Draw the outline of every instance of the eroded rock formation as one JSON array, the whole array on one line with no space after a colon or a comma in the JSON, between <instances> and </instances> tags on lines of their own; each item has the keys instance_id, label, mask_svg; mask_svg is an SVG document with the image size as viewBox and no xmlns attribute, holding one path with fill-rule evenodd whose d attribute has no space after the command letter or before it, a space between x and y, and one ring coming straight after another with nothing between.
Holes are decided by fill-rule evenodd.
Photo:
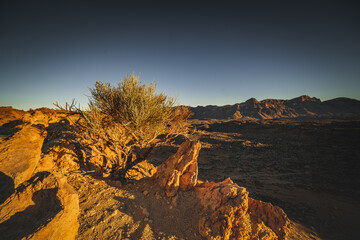
<instances>
[{"instance_id":1,"label":"eroded rock formation","mask_svg":"<svg viewBox=\"0 0 360 240\"><path fill-rule=\"evenodd\" d=\"M183 191L189 190L194 191L201 210L198 226L200 235L208 240L223 239L284 239L289 229L290 221L281 209L271 204L249 198L246 189L232 182L230 178L218 183L210 182L202 182L197 180L198 171L197 166L197 157L201 146L198 141L187 141L180 146L178 151L165 162L159 166L153 178L157 182L162 186L165 192L168 197L173 197L178 193L179 189Z\"/></svg>"},{"instance_id":2,"label":"eroded rock formation","mask_svg":"<svg viewBox=\"0 0 360 240\"><path fill-rule=\"evenodd\" d=\"M67 183L66 178L59 174L46 172L39 172L26 182L22 183L8 199L4 203L0 205L0 231L5 239L75 239L79 225L77 219L79 212L79 203L78 196L71 186Z\"/></svg>"},{"instance_id":3,"label":"eroded rock formation","mask_svg":"<svg viewBox=\"0 0 360 240\"><path fill-rule=\"evenodd\" d=\"M77 218L79 213L79 201L78 196L74 190L67 182L66 178L60 173L56 171L53 162L49 162L46 157L44 158L42 150L44 141L47 135L46 127L49 127L49 117L40 111L32 111L24 114L22 118L18 120L17 133L5 135L1 142L0 149L1 194L6 193L5 197L1 199L0 206L0 225L1 239L75 239L79 225Z\"/></svg>"},{"instance_id":4,"label":"eroded rock formation","mask_svg":"<svg viewBox=\"0 0 360 240\"><path fill-rule=\"evenodd\" d=\"M45 116L39 113L35 114L32 118L28 113L22 118L23 125L18 127L20 130L13 135L4 140L0 146L0 171L9 176L13 179L15 187L27 180L31 177L41 157L41 148L46 135L45 126L47 123Z\"/></svg>"},{"instance_id":5,"label":"eroded rock formation","mask_svg":"<svg viewBox=\"0 0 360 240\"><path fill-rule=\"evenodd\" d=\"M176 154L172 156L165 162L158 167L156 172L153 178L158 184L166 189L166 195L170 197L174 196L177 192L179 188L182 190L187 190L191 189L196 186L197 182L198 169L197 164L197 159L201 145L198 141L193 142L187 141L180 146Z\"/></svg>"}]
</instances>

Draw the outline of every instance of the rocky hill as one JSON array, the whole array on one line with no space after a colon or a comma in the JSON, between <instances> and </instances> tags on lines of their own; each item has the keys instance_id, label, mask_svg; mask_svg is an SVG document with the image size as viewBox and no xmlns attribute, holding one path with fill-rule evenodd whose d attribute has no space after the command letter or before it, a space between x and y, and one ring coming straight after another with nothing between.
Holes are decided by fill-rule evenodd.
<instances>
[{"instance_id":1,"label":"rocky hill","mask_svg":"<svg viewBox=\"0 0 360 240\"><path fill-rule=\"evenodd\" d=\"M338 98L322 102L320 99L304 95L290 100L267 99L265 100L259 101L254 98L249 99L245 102L232 105L218 106L201 106L190 108L194 114L192 118L197 119L246 119L250 118L261 119L298 118L305 117L303 118L329 117L360 114L360 101L358 100L346 98Z\"/></svg>"}]
</instances>

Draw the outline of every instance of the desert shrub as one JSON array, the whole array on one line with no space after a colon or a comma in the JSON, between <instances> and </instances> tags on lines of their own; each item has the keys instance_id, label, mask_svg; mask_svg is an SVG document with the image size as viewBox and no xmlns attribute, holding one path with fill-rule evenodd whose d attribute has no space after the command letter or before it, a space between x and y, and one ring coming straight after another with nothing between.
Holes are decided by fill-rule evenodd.
<instances>
[{"instance_id":1,"label":"desert shrub","mask_svg":"<svg viewBox=\"0 0 360 240\"><path fill-rule=\"evenodd\" d=\"M85 133L90 141L94 151L105 159L104 164L101 166L104 172L109 172L113 178L124 178L127 171L137 164L147 159L153 148L171 140L179 135L187 132L188 126L185 120L191 115L188 108L180 106L175 106L176 102L174 98L166 96L164 93L155 93L156 87L154 83L147 85L141 83L137 75L127 75L117 86L112 86L108 83L96 82L95 87L90 88L89 106L83 113L85 120Z\"/></svg>"}]
</instances>

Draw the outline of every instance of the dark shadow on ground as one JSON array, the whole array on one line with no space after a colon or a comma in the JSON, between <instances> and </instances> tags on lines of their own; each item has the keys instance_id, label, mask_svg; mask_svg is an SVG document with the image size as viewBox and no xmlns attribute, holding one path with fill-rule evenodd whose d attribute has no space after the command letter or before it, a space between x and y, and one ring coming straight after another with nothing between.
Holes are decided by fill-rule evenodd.
<instances>
[{"instance_id":1,"label":"dark shadow on ground","mask_svg":"<svg viewBox=\"0 0 360 240\"><path fill-rule=\"evenodd\" d=\"M14 183L13 179L2 172L0 170L0 204L1 204L6 201L6 199L12 195L15 192Z\"/></svg>"},{"instance_id":2,"label":"dark shadow on ground","mask_svg":"<svg viewBox=\"0 0 360 240\"><path fill-rule=\"evenodd\" d=\"M20 128L17 128L17 126L22 124L23 122L20 120L13 120L0 126L0 140L5 140L13 136L14 134L20 130Z\"/></svg>"},{"instance_id":3,"label":"dark shadow on ground","mask_svg":"<svg viewBox=\"0 0 360 240\"><path fill-rule=\"evenodd\" d=\"M57 197L57 189L45 189L34 192L32 200L35 204L28 207L23 211L19 212L14 215L8 220L0 224L0 233L1 231L0 239L11 239L16 240L21 239L35 232L39 227L44 226L54 217L60 212L61 208L61 203Z\"/></svg>"}]
</instances>

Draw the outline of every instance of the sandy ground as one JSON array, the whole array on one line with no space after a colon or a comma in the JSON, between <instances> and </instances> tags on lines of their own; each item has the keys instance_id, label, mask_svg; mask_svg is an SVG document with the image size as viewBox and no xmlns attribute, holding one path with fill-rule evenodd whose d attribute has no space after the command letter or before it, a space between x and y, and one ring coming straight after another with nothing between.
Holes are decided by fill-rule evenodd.
<instances>
[{"instance_id":1,"label":"sandy ground","mask_svg":"<svg viewBox=\"0 0 360 240\"><path fill-rule=\"evenodd\" d=\"M119 182L100 178L94 174L86 172L79 172L67 174L68 181L76 190L79 195L81 213L79 217L80 226L77 239L165 239L202 239L197 231L198 219L194 209L188 209L189 204L196 201L196 195L192 192L183 192L178 194L177 198L173 199L167 198L163 193L164 191L158 188L148 181L138 181L124 185Z\"/></svg>"}]
</instances>

